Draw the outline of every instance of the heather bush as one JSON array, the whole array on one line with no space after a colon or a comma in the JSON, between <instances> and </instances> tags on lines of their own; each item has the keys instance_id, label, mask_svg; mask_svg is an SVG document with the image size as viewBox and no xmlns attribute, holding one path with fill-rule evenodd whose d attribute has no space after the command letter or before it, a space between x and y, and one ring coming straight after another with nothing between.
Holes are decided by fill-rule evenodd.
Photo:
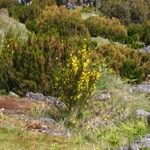
<instances>
[{"instance_id":1,"label":"heather bush","mask_svg":"<svg viewBox=\"0 0 150 150\"><path fill-rule=\"evenodd\" d=\"M139 1L139 0L108 0L104 0L106 1L102 1L101 9L100 9L103 14L110 17L115 17L122 21L122 22L126 24L135 23L140 23L148 19L150 10L148 7L149 6L146 0Z\"/></svg>"},{"instance_id":2,"label":"heather bush","mask_svg":"<svg viewBox=\"0 0 150 150\"><path fill-rule=\"evenodd\" d=\"M95 17L91 17L86 20L85 19L85 24L89 31L91 35L95 37L96 36L101 36L105 38L113 39L114 40L119 40L123 38L127 35L127 31L125 26L121 24L119 20L114 18L110 19L105 17L101 17L93 16Z\"/></svg>"},{"instance_id":3,"label":"heather bush","mask_svg":"<svg viewBox=\"0 0 150 150\"><path fill-rule=\"evenodd\" d=\"M78 46L76 49L70 42L73 40L68 41L69 44L60 40L52 37L42 36L33 36L29 38L27 43L23 44L17 41L17 39L11 38L6 39L4 48L1 50L0 61L0 88L9 91L13 91L20 94L25 94L27 91L40 92L46 95L50 95L54 96L59 97L63 100L70 110L73 106L82 106L86 104L93 90L95 83L99 77L98 59L93 59L92 53L84 40L82 46Z\"/></svg>"},{"instance_id":4,"label":"heather bush","mask_svg":"<svg viewBox=\"0 0 150 150\"><path fill-rule=\"evenodd\" d=\"M45 8L42 13L39 17L37 23L36 28L38 28L38 32L41 33L49 34L53 35L57 35L61 37L66 37L75 35L86 36L88 35L88 31L85 26L81 18L81 14L77 12L72 12L63 7L52 6L50 7L45 7Z\"/></svg>"},{"instance_id":5,"label":"heather bush","mask_svg":"<svg viewBox=\"0 0 150 150\"><path fill-rule=\"evenodd\" d=\"M15 19L21 22L22 23L26 23L28 21L32 21L37 19L40 13L40 7L37 5L33 5L33 4L31 5L15 5L11 6L8 10L9 10L9 15Z\"/></svg>"},{"instance_id":6,"label":"heather bush","mask_svg":"<svg viewBox=\"0 0 150 150\"><path fill-rule=\"evenodd\" d=\"M46 6L51 6L56 4L55 0L32 0L32 5L35 6L39 6L40 8L44 8Z\"/></svg>"},{"instance_id":7,"label":"heather bush","mask_svg":"<svg viewBox=\"0 0 150 150\"><path fill-rule=\"evenodd\" d=\"M143 26L140 24L130 24L127 29L128 31L128 36L130 36L134 38L134 40L137 40L138 41L139 39L140 41L143 36Z\"/></svg>"},{"instance_id":8,"label":"heather bush","mask_svg":"<svg viewBox=\"0 0 150 150\"><path fill-rule=\"evenodd\" d=\"M19 2L16 0L0 0L0 9L3 8L8 8L12 6L13 5L17 4Z\"/></svg>"},{"instance_id":9,"label":"heather bush","mask_svg":"<svg viewBox=\"0 0 150 150\"><path fill-rule=\"evenodd\" d=\"M135 63L138 63L136 62L132 59L131 58L127 58L123 63L123 65L122 74L125 78L130 79L131 82L137 82L135 81L139 82L143 82L142 81L144 77L144 71L143 66L139 66L141 65L137 66L139 65Z\"/></svg>"},{"instance_id":10,"label":"heather bush","mask_svg":"<svg viewBox=\"0 0 150 150\"><path fill-rule=\"evenodd\" d=\"M144 29L143 33L144 31L142 39L145 43L146 45L150 45L150 20L147 20L147 21L143 23L143 31Z\"/></svg>"},{"instance_id":11,"label":"heather bush","mask_svg":"<svg viewBox=\"0 0 150 150\"><path fill-rule=\"evenodd\" d=\"M103 46L96 52L98 53L100 58L102 58L104 62L118 74L122 77L123 77L127 78L131 80L130 82L136 82L138 83L142 81L150 71L150 66L149 68L150 62L150 54L146 54L133 49L127 47L127 46L116 44L108 44Z\"/></svg>"}]
</instances>

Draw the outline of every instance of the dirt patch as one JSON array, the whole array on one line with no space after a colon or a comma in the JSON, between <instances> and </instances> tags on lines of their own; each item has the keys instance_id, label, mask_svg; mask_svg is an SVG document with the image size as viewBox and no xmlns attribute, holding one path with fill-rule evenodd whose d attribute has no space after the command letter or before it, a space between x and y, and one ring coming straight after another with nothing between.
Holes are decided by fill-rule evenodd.
<instances>
[{"instance_id":1,"label":"dirt patch","mask_svg":"<svg viewBox=\"0 0 150 150\"><path fill-rule=\"evenodd\" d=\"M25 99L16 98L7 96L4 96L0 97L0 109L3 109L5 113L6 112L12 113L10 112L17 113L23 113L29 111L30 111L31 107L33 103L34 102L29 101Z\"/></svg>"}]
</instances>

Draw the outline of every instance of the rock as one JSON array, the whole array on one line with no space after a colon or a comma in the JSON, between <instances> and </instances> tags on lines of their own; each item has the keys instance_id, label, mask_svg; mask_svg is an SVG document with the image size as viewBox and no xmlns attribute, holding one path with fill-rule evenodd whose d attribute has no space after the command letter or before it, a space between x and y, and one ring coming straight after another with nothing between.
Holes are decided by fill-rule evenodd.
<instances>
[{"instance_id":1,"label":"rock","mask_svg":"<svg viewBox=\"0 0 150 150\"><path fill-rule=\"evenodd\" d=\"M47 98L47 101L48 103L53 105L56 106L60 107L65 108L66 106L64 103L60 101L60 99L50 96L45 97Z\"/></svg>"},{"instance_id":2,"label":"rock","mask_svg":"<svg viewBox=\"0 0 150 150\"><path fill-rule=\"evenodd\" d=\"M57 131L51 130L45 129L47 130L43 130L42 132L47 134L50 135L57 136L61 136L69 138L72 136L71 132L67 130L59 130Z\"/></svg>"},{"instance_id":3,"label":"rock","mask_svg":"<svg viewBox=\"0 0 150 150\"><path fill-rule=\"evenodd\" d=\"M150 148L150 138L142 138L141 141L142 144L141 147Z\"/></svg>"},{"instance_id":4,"label":"rock","mask_svg":"<svg viewBox=\"0 0 150 150\"><path fill-rule=\"evenodd\" d=\"M89 17L98 16L97 14L93 13L82 13L81 16L82 19L85 20L89 18Z\"/></svg>"},{"instance_id":5,"label":"rock","mask_svg":"<svg viewBox=\"0 0 150 150\"><path fill-rule=\"evenodd\" d=\"M129 150L128 147L120 147L119 150Z\"/></svg>"},{"instance_id":6,"label":"rock","mask_svg":"<svg viewBox=\"0 0 150 150\"><path fill-rule=\"evenodd\" d=\"M139 150L144 148L148 149L146 148L150 148L150 134L145 135L143 138L142 138L138 140L137 140L133 143L127 148L128 147L122 147L118 150Z\"/></svg>"},{"instance_id":7,"label":"rock","mask_svg":"<svg viewBox=\"0 0 150 150\"><path fill-rule=\"evenodd\" d=\"M141 117L148 117L150 114L150 112L148 112L142 109L140 109L136 111L136 114L138 118Z\"/></svg>"},{"instance_id":8,"label":"rock","mask_svg":"<svg viewBox=\"0 0 150 150\"><path fill-rule=\"evenodd\" d=\"M0 9L0 15L9 16L8 10L4 8Z\"/></svg>"},{"instance_id":9,"label":"rock","mask_svg":"<svg viewBox=\"0 0 150 150\"><path fill-rule=\"evenodd\" d=\"M93 96L94 101L95 100L104 101L111 98L111 96L110 92L106 91L101 91L103 92L99 91L96 91Z\"/></svg>"},{"instance_id":10,"label":"rock","mask_svg":"<svg viewBox=\"0 0 150 150\"><path fill-rule=\"evenodd\" d=\"M47 103L48 104L58 107L64 108L67 106L62 102L61 101L61 100L57 98L50 96L44 96L44 95L40 93L36 93L30 92L26 94L26 97L30 98L34 100L43 101Z\"/></svg>"},{"instance_id":11,"label":"rock","mask_svg":"<svg viewBox=\"0 0 150 150\"><path fill-rule=\"evenodd\" d=\"M141 85L136 85L132 87L133 92L137 92L150 93L150 84L139 84Z\"/></svg>"},{"instance_id":12,"label":"rock","mask_svg":"<svg viewBox=\"0 0 150 150\"><path fill-rule=\"evenodd\" d=\"M38 120L32 120L28 122L26 126L27 126L27 129L42 129L42 123Z\"/></svg>"},{"instance_id":13,"label":"rock","mask_svg":"<svg viewBox=\"0 0 150 150\"><path fill-rule=\"evenodd\" d=\"M148 52L150 52L150 45L144 48L143 47L143 51Z\"/></svg>"},{"instance_id":14,"label":"rock","mask_svg":"<svg viewBox=\"0 0 150 150\"><path fill-rule=\"evenodd\" d=\"M26 97L30 98L34 100L38 100L45 101L46 100L43 94L39 93L36 93L30 92L26 94Z\"/></svg>"},{"instance_id":15,"label":"rock","mask_svg":"<svg viewBox=\"0 0 150 150\"><path fill-rule=\"evenodd\" d=\"M147 118L147 123L150 128L150 115L148 115Z\"/></svg>"},{"instance_id":16,"label":"rock","mask_svg":"<svg viewBox=\"0 0 150 150\"><path fill-rule=\"evenodd\" d=\"M21 23L10 17L9 17L7 9L0 9L0 48L4 47L3 46L5 36L7 36L9 34L13 33L13 36L24 42L25 41L27 41L29 35L29 31L27 30L25 25Z\"/></svg>"},{"instance_id":17,"label":"rock","mask_svg":"<svg viewBox=\"0 0 150 150\"><path fill-rule=\"evenodd\" d=\"M15 93L11 91L9 92L9 96L19 98L19 97L20 96Z\"/></svg>"},{"instance_id":18,"label":"rock","mask_svg":"<svg viewBox=\"0 0 150 150\"><path fill-rule=\"evenodd\" d=\"M129 150L140 150L138 145L136 144L131 144L128 149Z\"/></svg>"},{"instance_id":19,"label":"rock","mask_svg":"<svg viewBox=\"0 0 150 150\"><path fill-rule=\"evenodd\" d=\"M54 119L43 117L42 117L38 119L40 120L40 121L50 125L52 124L56 124L56 121Z\"/></svg>"},{"instance_id":20,"label":"rock","mask_svg":"<svg viewBox=\"0 0 150 150\"><path fill-rule=\"evenodd\" d=\"M148 112L142 109L140 109L136 111L136 114L138 118L143 118L144 116L147 120L147 123L149 127L150 125L150 112Z\"/></svg>"}]
</instances>

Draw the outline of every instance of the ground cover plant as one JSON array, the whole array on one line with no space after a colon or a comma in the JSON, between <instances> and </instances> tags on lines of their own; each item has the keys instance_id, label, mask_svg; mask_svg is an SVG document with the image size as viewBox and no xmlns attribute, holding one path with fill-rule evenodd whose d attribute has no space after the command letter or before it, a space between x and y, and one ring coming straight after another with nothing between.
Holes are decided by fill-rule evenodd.
<instances>
[{"instance_id":1,"label":"ground cover plant","mask_svg":"<svg viewBox=\"0 0 150 150\"><path fill-rule=\"evenodd\" d=\"M72 10L65 9L65 6L60 6L64 1L44 0L33 0L31 5L24 5L10 1L0 0L0 8L4 7L8 9L9 16L6 14L2 14L2 18L8 18L10 25L13 21L18 23L18 32L20 24L26 30L25 38L20 39L20 33L15 31L8 30L5 36L2 35L2 45L0 45L0 143L0 149L25 149L42 150L46 149L55 150L63 149L70 150L89 150L93 149L104 150L118 150L125 147L129 147L138 140L142 139L149 134L149 128L150 124L148 118L145 114L149 114L150 110L150 104L149 93L136 92L134 87L139 86L133 84L138 84L149 87L150 61L150 55L139 48L149 44L149 6L146 6L147 0L141 2L130 0L110 0L102 1L100 9L89 7L83 8L79 6ZM7 29L1 20L1 31ZM144 116L138 115L138 110L142 110ZM24 33L25 31L20 29Z\"/></svg>"}]
</instances>

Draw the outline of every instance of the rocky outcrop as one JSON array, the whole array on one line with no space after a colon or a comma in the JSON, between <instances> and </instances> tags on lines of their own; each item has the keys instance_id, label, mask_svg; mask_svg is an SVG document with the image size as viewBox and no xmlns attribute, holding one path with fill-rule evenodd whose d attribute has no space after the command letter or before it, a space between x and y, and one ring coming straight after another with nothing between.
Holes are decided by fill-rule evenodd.
<instances>
[{"instance_id":1,"label":"rocky outcrop","mask_svg":"<svg viewBox=\"0 0 150 150\"><path fill-rule=\"evenodd\" d=\"M96 91L93 96L93 99L97 101L103 101L107 100L111 98L111 93L108 91Z\"/></svg>"},{"instance_id":2,"label":"rocky outcrop","mask_svg":"<svg viewBox=\"0 0 150 150\"><path fill-rule=\"evenodd\" d=\"M15 93L11 91L9 92L9 96L19 98L19 97L20 96Z\"/></svg>"},{"instance_id":3,"label":"rocky outcrop","mask_svg":"<svg viewBox=\"0 0 150 150\"><path fill-rule=\"evenodd\" d=\"M2 48L5 36L9 34L13 33L13 36L18 38L23 41L26 41L28 38L29 31L27 30L25 25L21 23L10 17L9 17L7 9L1 9L0 12L0 48Z\"/></svg>"},{"instance_id":4,"label":"rocky outcrop","mask_svg":"<svg viewBox=\"0 0 150 150\"><path fill-rule=\"evenodd\" d=\"M148 46L143 48L143 51L148 52L150 53L150 45Z\"/></svg>"},{"instance_id":5,"label":"rocky outcrop","mask_svg":"<svg viewBox=\"0 0 150 150\"><path fill-rule=\"evenodd\" d=\"M150 134L148 134L136 140L131 144L127 147L122 147L118 150L137 150L146 149L150 149ZM145 118L147 121L147 123L150 127L150 112L148 112L142 109L138 109L136 112L136 116L139 118Z\"/></svg>"},{"instance_id":6,"label":"rocky outcrop","mask_svg":"<svg viewBox=\"0 0 150 150\"><path fill-rule=\"evenodd\" d=\"M62 103L60 99L50 96L45 96L41 93L37 93L29 92L26 94L26 97L32 99L33 100L46 102L48 104L58 107L65 108L66 107L64 103L63 102Z\"/></svg>"},{"instance_id":7,"label":"rocky outcrop","mask_svg":"<svg viewBox=\"0 0 150 150\"><path fill-rule=\"evenodd\" d=\"M146 135L140 139L137 140L133 143L127 147L122 147L118 150L137 150L146 149L150 149L150 134L148 134Z\"/></svg>"},{"instance_id":8,"label":"rocky outcrop","mask_svg":"<svg viewBox=\"0 0 150 150\"><path fill-rule=\"evenodd\" d=\"M132 90L134 91L132 92L137 92L150 93L150 84L141 84L133 86Z\"/></svg>"}]
</instances>

